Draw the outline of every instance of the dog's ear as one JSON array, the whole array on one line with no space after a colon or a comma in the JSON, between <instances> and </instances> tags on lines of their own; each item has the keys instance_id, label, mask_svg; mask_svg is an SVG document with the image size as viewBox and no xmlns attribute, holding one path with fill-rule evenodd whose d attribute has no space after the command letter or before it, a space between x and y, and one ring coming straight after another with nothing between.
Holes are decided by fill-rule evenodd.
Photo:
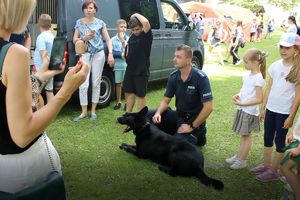
<instances>
[{"instance_id":1,"label":"dog's ear","mask_svg":"<svg viewBox=\"0 0 300 200\"><path fill-rule=\"evenodd\" d=\"M146 105L138 114L140 115L138 116L144 116L142 117L146 116L146 115L148 111L148 107Z\"/></svg>"}]
</instances>

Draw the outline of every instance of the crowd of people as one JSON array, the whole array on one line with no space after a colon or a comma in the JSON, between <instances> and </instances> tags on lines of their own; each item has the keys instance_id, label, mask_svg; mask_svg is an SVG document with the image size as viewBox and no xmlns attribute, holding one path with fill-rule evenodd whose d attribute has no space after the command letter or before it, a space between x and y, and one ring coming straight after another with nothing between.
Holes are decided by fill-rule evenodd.
<instances>
[{"instance_id":1,"label":"crowd of people","mask_svg":"<svg viewBox=\"0 0 300 200\"><path fill-rule=\"evenodd\" d=\"M41 13L39 20L40 34L36 41L36 47L33 58L35 67L31 70L29 66L30 54L28 44L31 40L27 24L35 5L36 0L3 0L0 4L0 65L1 72L0 81L0 127L2 132L0 136L0 191L14 193L42 182L52 170L49 164L49 156L56 171L62 173L59 155L44 131L56 116L75 90L79 88L80 96L81 114L73 119L77 122L87 118L97 120L96 109L100 93L101 77L105 61L114 69L117 101L114 110L121 109L122 88L125 93L125 112L133 112L137 97L137 110L141 110L147 103L146 98L149 73L151 48L153 37L150 23L146 17L137 13L132 14L128 23L123 18L116 21L116 35L110 39L104 20L94 17L99 8L94 0L86 0L82 5L83 18L77 20L74 29L73 44L79 41L88 42L88 50L81 55L77 64L69 68L62 87L57 94L53 95L53 77L65 70L65 59L58 70L48 70L54 37L51 31L51 15ZM231 98L238 109L231 129L240 136L240 145L236 153L226 160L231 169L241 169L247 167L247 158L252 145L251 133L260 131L260 120L264 120L264 141L263 162L249 171L256 175L257 180L264 182L278 180L282 175L294 193L285 195L283 199L300 199L300 121L300 117L289 136L287 131L292 127L300 102L300 64L300 37L294 16L289 17L290 26L280 39L278 44L281 58L270 65L268 69L269 80L265 81L267 68L266 63L267 53L255 48L248 49L241 60L238 54L238 49L243 46L244 34L242 21L237 21L236 26L231 35L228 50L233 59L233 64L237 65L243 62L248 74L243 77L242 89ZM208 76L203 71L192 66L193 51L191 47L181 43L175 50L173 62L175 71L170 74L163 97L157 108L148 111L147 116L158 128L173 136L199 146L206 146L206 121L213 110L213 95ZM224 65L220 47L229 34L222 26L222 20L217 20L208 36L209 54L216 48L221 65ZM250 41L262 40L263 24L256 25L256 19L251 26ZM202 21L203 15L192 16L200 38L203 33ZM90 76L92 80L92 99L91 114L88 116L88 100L87 96ZM267 35L272 38L273 22L269 21ZM40 94L41 89L45 89L47 98L45 104ZM169 104L174 96L176 110L169 109ZM14 39L12 33L18 33L18 43L9 43ZM107 44L108 54L106 61L104 50L104 40ZM132 32L130 36L126 35L127 23ZM276 146L273 159L273 144Z\"/></svg>"},{"instance_id":2,"label":"crowd of people","mask_svg":"<svg viewBox=\"0 0 300 200\"><path fill-rule=\"evenodd\" d=\"M232 65L240 65L242 62L239 56L238 52L239 48L243 48L245 46L247 38L245 27L241 20L236 20L233 27L229 33L223 26L223 19L219 18L216 18L209 27L204 28L209 29L208 33L207 42L208 46L207 57L208 61L212 60L212 57L215 50L219 59L218 63L224 66L224 62L228 62L228 60L232 55ZM268 20L266 30L263 21L258 22L255 17L250 25L249 36L249 42L260 42L264 39L272 39L273 32L275 31L275 23L274 19ZM288 25L283 27L283 31L289 33L295 33L300 35L300 29L297 24L295 16L289 16L287 23ZM225 59L223 59L222 44L225 44L226 48L226 54ZM203 31L198 31L199 35L203 39ZM205 17L201 17L202 24L205 24ZM197 19L192 21L196 24Z\"/></svg>"}]
</instances>

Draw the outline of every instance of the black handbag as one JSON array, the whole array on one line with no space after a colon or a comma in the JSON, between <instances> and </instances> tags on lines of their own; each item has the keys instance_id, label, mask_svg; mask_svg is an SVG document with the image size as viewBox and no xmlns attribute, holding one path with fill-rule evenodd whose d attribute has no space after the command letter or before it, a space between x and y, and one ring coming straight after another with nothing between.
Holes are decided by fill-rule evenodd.
<instances>
[{"instance_id":1,"label":"black handbag","mask_svg":"<svg viewBox=\"0 0 300 200\"><path fill-rule=\"evenodd\" d=\"M51 155L48 146L45 135L43 135L44 141L45 141L51 165L53 170L48 176L46 180L33 186L24 189L16 193L0 192L0 200L66 200L66 196L64 182L62 175L59 172L55 171Z\"/></svg>"},{"instance_id":2,"label":"black handbag","mask_svg":"<svg viewBox=\"0 0 300 200\"><path fill-rule=\"evenodd\" d=\"M48 176L46 180L41 183L25 189L16 193L14 193L0 192L0 200L64 200L66 199L65 194L65 190L63 178L57 171L52 171Z\"/></svg>"}]
</instances>

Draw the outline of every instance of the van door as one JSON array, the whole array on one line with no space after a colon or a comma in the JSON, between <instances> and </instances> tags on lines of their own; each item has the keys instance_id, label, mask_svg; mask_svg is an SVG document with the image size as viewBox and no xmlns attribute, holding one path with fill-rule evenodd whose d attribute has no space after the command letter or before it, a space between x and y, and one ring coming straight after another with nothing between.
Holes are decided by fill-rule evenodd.
<instances>
[{"instance_id":1,"label":"van door","mask_svg":"<svg viewBox=\"0 0 300 200\"><path fill-rule=\"evenodd\" d=\"M160 23L158 9L159 2L157 5L156 0L119 0L119 5L121 18L126 19L124 20L129 21L131 15L135 13L139 13L145 16L149 21L150 22L153 35L153 39L150 58L150 80L157 80L161 78L161 71L163 52L163 41L161 36L162 36L160 28Z\"/></svg>"},{"instance_id":2,"label":"van door","mask_svg":"<svg viewBox=\"0 0 300 200\"><path fill-rule=\"evenodd\" d=\"M189 37L190 31L187 31L187 26L188 22L186 17L179 7L173 1L163 0L161 2L161 7L163 16L162 35L164 42L164 49L163 53L164 55L163 59L162 76L167 78L171 72L174 71L173 63L173 59L176 46L183 44L189 44Z\"/></svg>"}]
</instances>

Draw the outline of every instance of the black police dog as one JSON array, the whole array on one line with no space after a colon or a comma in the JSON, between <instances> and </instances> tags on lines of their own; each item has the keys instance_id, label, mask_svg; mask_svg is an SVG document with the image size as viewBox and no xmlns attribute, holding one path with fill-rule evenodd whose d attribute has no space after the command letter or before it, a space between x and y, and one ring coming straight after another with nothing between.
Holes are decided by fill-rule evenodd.
<instances>
[{"instance_id":1,"label":"black police dog","mask_svg":"<svg viewBox=\"0 0 300 200\"><path fill-rule=\"evenodd\" d=\"M127 125L127 127L124 131L124 133L133 130L136 145L129 145L125 143L120 144L120 148L141 158L146 159L150 159L160 164L158 169L172 176L196 176L205 186L212 186L216 189L219 190L223 189L224 185L221 181L208 177L204 171L204 159L202 153L196 149L196 147L188 142L176 138L158 129L155 125L150 123L146 116L148 108L144 107L139 113L126 113L121 117L116 120L121 124Z\"/></svg>"}]
</instances>

